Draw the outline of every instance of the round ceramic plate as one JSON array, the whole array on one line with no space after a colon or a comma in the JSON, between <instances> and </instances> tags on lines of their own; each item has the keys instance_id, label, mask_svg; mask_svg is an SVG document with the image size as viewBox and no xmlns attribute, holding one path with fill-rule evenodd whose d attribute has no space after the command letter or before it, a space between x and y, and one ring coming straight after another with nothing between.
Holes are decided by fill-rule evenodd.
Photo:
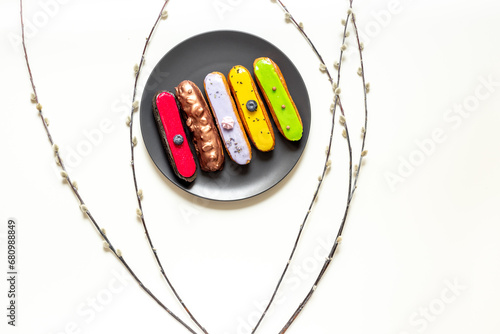
<instances>
[{"instance_id":1,"label":"round ceramic plate","mask_svg":"<svg viewBox=\"0 0 500 334\"><path fill-rule=\"evenodd\" d=\"M264 192L283 180L296 165L305 147L309 135L311 120L310 102L305 84L299 72L287 56L272 44L258 37L245 33L233 31L215 31L195 36L184 41L173 48L161 59L152 72L145 86L140 107L140 120L142 135L149 154L159 170L174 184L185 191L203 198L224 201L231 201L249 198ZM227 75L232 66L243 65L253 73L253 63L256 58L264 56L273 59L279 66L287 83L291 95L300 113L304 127L303 138L297 142L287 141L280 133L272 121L276 140L275 150L268 152L260 152L252 146L252 160L248 165L240 166L234 163L225 152L225 164L222 171L213 173L204 173L198 167L198 175L194 182L186 183L175 176L163 147L156 125L153 113L152 100L157 91L166 90L175 92L175 87L183 80L192 80L204 93L203 82L205 77L209 72L218 71Z\"/></svg>"}]
</instances>

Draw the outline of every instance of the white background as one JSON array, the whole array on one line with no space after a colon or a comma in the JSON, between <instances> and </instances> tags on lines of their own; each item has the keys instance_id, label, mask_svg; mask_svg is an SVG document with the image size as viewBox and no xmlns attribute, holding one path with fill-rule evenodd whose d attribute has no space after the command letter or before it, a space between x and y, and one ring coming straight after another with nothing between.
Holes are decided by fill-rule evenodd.
<instances>
[{"instance_id":1,"label":"white background","mask_svg":"<svg viewBox=\"0 0 500 334\"><path fill-rule=\"evenodd\" d=\"M354 7L365 46L366 77L370 83L367 155L340 249L316 293L288 333L382 333L387 334L500 332L500 273L499 156L500 48L498 40L500 4L492 1L356 0ZM277 187L254 199L233 203L217 203L196 199L171 185L156 169L140 139L136 150L139 185L144 191L144 214L167 274L190 309L211 334L246 334L256 319L261 305L268 299L285 264L322 168L330 121L331 90L311 49L292 25L286 22L280 6L268 0L172 0L168 6L169 18L159 25L148 51L141 84L147 79L148 72L169 49L187 38L203 32L224 29L244 31L266 38L286 53L297 66L308 87L313 109L312 130L304 156L293 172ZM111 253L103 251L101 238L80 211L75 197L61 180L37 112L29 97L31 90L19 39L20 29L18 0L0 1L1 57L0 77L2 149L0 211L1 266L6 273L6 219L17 218L19 239L18 326L14 329L6 325L7 281L0 283L1 329L8 327L8 333L187 333L136 285ZM62 154L75 162L70 171L93 215L147 286L176 313L187 319L159 274L135 214L136 205L129 162L128 129L125 124L133 83L133 65L139 61L144 42L163 1L42 0L25 2L29 55L40 100ZM309 289L339 225L346 198L347 162L346 144L338 127L334 139L333 167L324 184L277 305L261 325L260 333L277 333ZM284 1L305 28L330 68L339 55L340 37L348 1ZM342 74L343 99L357 155L362 118L361 83L356 73L358 59L355 52L348 52ZM137 122L135 133L141 138Z\"/></svg>"}]
</instances>

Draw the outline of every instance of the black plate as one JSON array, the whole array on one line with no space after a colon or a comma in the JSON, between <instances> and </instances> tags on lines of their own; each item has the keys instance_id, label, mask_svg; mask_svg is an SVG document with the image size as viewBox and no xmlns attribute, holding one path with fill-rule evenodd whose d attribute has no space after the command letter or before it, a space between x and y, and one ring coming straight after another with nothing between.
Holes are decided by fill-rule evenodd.
<instances>
[{"instance_id":1,"label":"black plate","mask_svg":"<svg viewBox=\"0 0 500 334\"><path fill-rule=\"evenodd\" d=\"M143 138L147 149L156 166L169 180L180 188L194 195L208 199L224 201L240 200L257 195L271 188L282 180L296 165L306 145L310 130L311 116L310 102L305 84L299 72L287 56L272 44L258 37L245 33L233 31L215 31L195 36L182 42L170 50L158 63L151 74L144 89L140 109L140 119ZM233 65L243 65L253 73L253 62L257 57L268 56L277 63L285 78L287 85L301 116L304 128L303 137L299 142L288 142L279 132L272 121L276 139L275 150L264 153L252 147L252 159L249 165L240 166L231 161L226 152L224 170L214 173L207 173L199 171L196 179L191 185L176 177L169 163L156 127L152 107L152 100L156 92L163 90L173 91L180 82L187 79L193 81L203 91L203 80L208 73L218 71L227 74Z\"/></svg>"}]
</instances>

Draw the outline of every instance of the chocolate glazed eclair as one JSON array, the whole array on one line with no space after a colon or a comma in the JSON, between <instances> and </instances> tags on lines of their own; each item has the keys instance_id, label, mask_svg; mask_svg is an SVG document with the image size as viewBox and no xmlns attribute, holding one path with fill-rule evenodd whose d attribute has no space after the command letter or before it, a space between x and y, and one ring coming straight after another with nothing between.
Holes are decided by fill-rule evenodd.
<instances>
[{"instance_id":1,"label":"chocolate glazed eclair","mask_svg":"<svg viewBox=\"0 0 500 334\"><path fill-rule=\"evenodd\" d=\"M224 157L223 146L209 108L199 88L192 81L186 80L180 83L175 89L177 98L184 113L186 124L193 135L193 141L198 157L201 170L207 172L212 172L222 170L224 163Z\"/></svg>"}]
</instances>

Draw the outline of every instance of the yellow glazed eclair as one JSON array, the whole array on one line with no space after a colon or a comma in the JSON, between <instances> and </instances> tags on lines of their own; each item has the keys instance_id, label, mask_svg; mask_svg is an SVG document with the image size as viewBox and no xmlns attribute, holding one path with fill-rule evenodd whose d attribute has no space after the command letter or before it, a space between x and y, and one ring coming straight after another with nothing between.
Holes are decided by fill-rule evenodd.
<instances>
[{"instance_id":1,"label":"yellow glazed eclair","mask_svg":"<svg viewBox=\"0 0 500 334\"><path fill-rule=\"evenodd\" d=\"M238 65L232 68L228 75L228 82L233 95L243 124L251 141L258 150L265 152L273 150L275 145L275 138L272 126L264 104L259 94L251 74L245 67Z\"/></svg>"}]
</instances>

